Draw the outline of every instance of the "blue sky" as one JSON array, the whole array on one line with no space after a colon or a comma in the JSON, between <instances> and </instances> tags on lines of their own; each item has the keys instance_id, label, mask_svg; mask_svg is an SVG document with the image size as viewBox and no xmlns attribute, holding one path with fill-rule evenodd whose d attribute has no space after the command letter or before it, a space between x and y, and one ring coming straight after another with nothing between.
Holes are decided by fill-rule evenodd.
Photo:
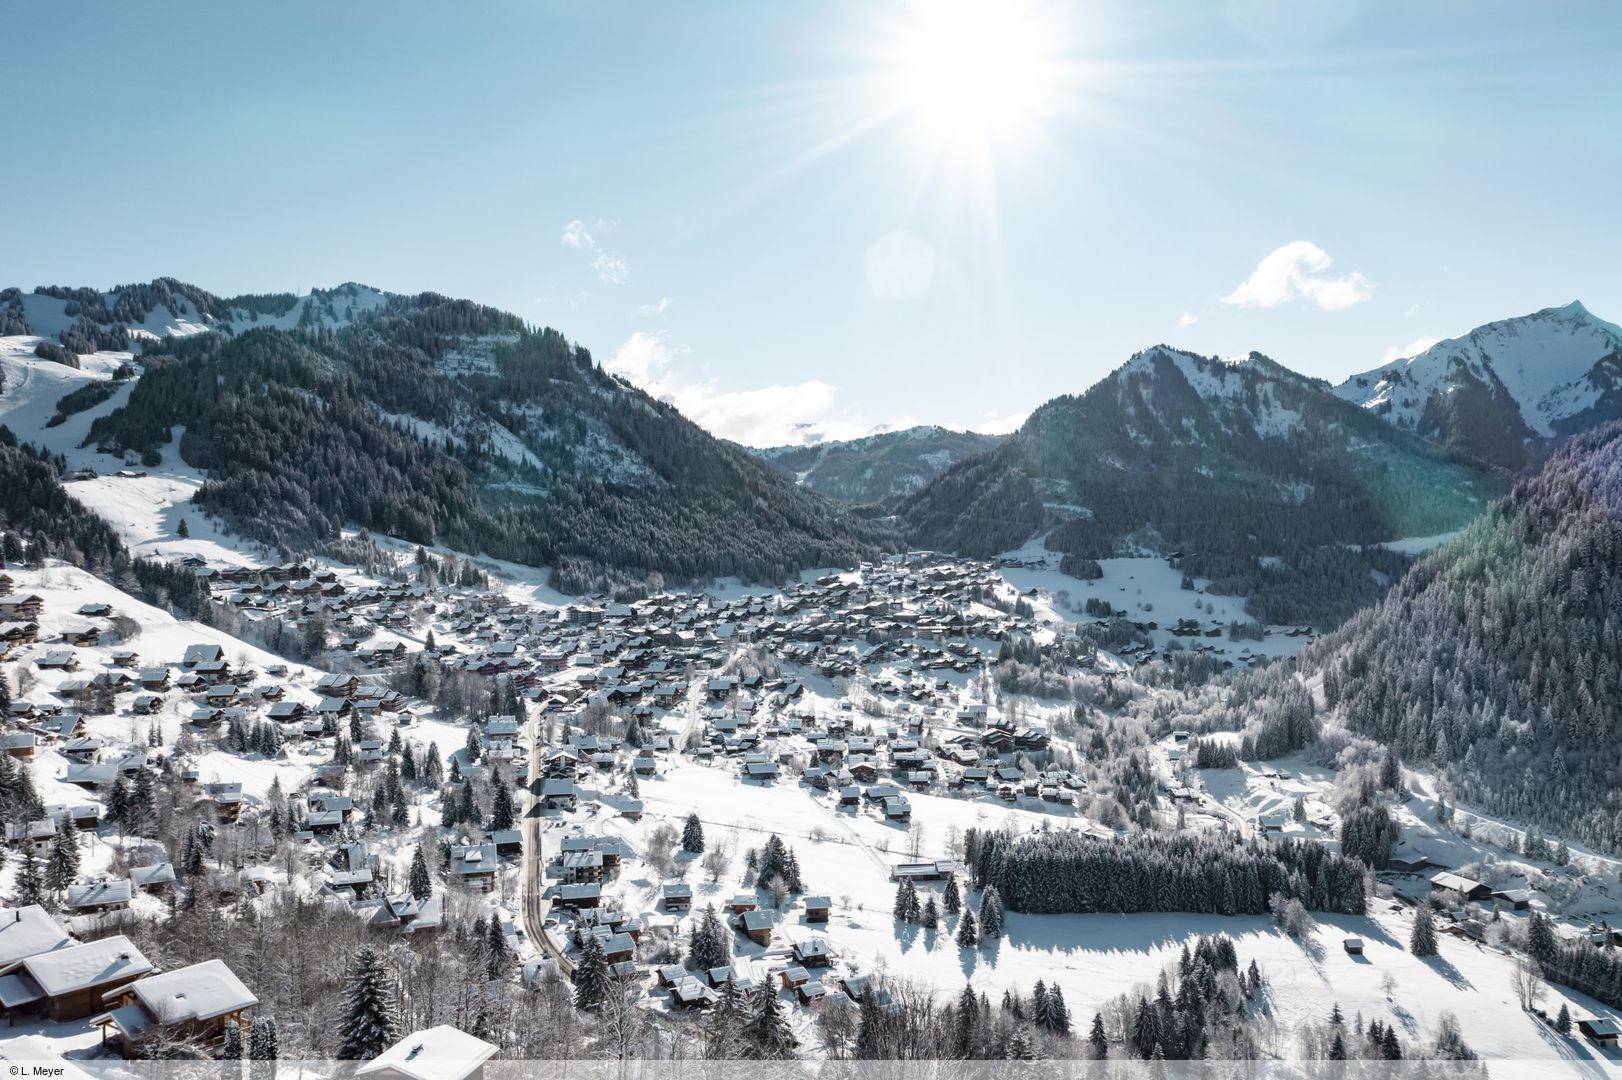
<instances>
[{"instance_id":1,"label":"blue sky","mask_svg":"<svg viewBox=\"0 0 1622 1080\"><path fill-rule=\"evenodd\" d=\"M1580 298L1600 316L1622 320L1622 122L1622 6L1464 2L1425 5L1285 0L1168 4L776 3L740 3L25 5L8 12L10 86L4 284L113 284L172 274L220 293L295 290L347 281L473 297L560 329L722 435L760 443L919 422L1003 428L1050 396L1084 389L1138 349L1161 341L1223 356L1256 348L1299 370L1335 380L1482 322Z\"/></svg>"}]
</instances>

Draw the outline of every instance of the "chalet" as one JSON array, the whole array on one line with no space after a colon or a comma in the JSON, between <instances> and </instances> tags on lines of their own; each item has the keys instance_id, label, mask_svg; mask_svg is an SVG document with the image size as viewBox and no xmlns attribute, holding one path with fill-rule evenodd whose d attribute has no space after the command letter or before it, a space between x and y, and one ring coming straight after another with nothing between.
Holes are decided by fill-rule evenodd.
<instances>
[{"instance_id":1,"label":"chalet","mask_svg":"<svg viewBox=\"0 0 1622 1080\"><path fill-rule=\"evenodd\" d=\"M167 665L141 667L138 671L138 678L144 690L153 691L161 691L169 689L171 684L170 671Z\"/></svg>"},{"instance_id":2,"label":"chalet","mask_svg":"<svg viewBox=\"0 0 1622 1080\"><path fill-rule=\"evenodd\" d=\"M795 993L800 1005L810 1005L825 998L827 994L827 988L821 980L812 979L795 987Z\"/></svg>"},{"instance_id":3,"label":"chalet","mask_svg":"<svg viewBox=\"0 0 1622 1080\"><path fill-rule=\"evenodd\" d=\"M737 915L758 909L758 902L753 895L740 893L727 900L722 906L732 914Z\"/></svg>"},{"instance_id":4,"label":"chalet","mask_svg":"<svg viewBox=\"0 0 1622 1080\"><path fill-rule=\"evenodd\" d=\"M1524 889L1494 891L1491 895L1495 907L1500 910L1525 911L1529 909L1531 900L1531 892Z\"/></svg>"},{"instance_id":5,"label":"chalet","mask_svg":"<svg viewBox=\"0 0 1622 1080\"><path fill-rule=\"evenodd\" d=\"M24 760L30 759L35 755L36 741L35 733L23 731L0 735L0 751L12 757Z\"/></svg>"},{"instance_id":6,"label":"chalet","mask_svg":"<svg viewBox=\"0 0 1622 1080\"><path fill-rule=\"evenodd\" d=\"M826 896L809 896L804 899L805 921L809 923L825 923L829 921L831 910L831 899Z\"/></svg>"},{"instance_id":7,"label":"chalet","mask_svg":"<svg viewBox=\"0 0 1622 1080\"><path fill-rule=\"evenodd\" d=\"M222 960L212 959L138 980L102 996L109 1010L91 1022L102 1029L103 1043L115 1042L125 1057L137 1056L143 1040L158 1036L167 1041L183 1040L212 1045L222 1040L228 1024L242 1030L258 1000Z\"/></svg>"},{"instance_id":8,"label":"chalet","mask_svg":"<svg viewBox=\"0 0 1622 1080\"><path fill-rule=\"evenodd\" d=\"M671 1004L678 1009L708 1008L719 999L719 994L696 978L690 977L678 981L670 987Z\"/></svg>"},{"instance_id":9,"label":"chalet","mask_svg":"<svg viewBox=\"0 0 1622 1080\"><path fill-rule=\"evenodd\" d=\"M737 925L739 932L756 944L763 946L770 946L773 924L772 916L768 913L757 910L743 912L738 916Z\"/></svg>"},{"instance_id":10,"label":"chalet","mask_svg":"<svg viewBox=\"0 0 1622 1080\"><path fill-rule=\"evenodd\" d=\"M64 907L77 914L104 912L128 908L133 895L133 885L129 879L113 877L99 877L89 882L72 884L67 887L64 900Z\"/></svg>"},{"instance_id":11,"label":"chalet","mask_svg":"<svg viewBox=\"0 0 1622 1080\"><path fill-rule=\"evenodd\" d=\"M441 1025L407 1035L373 1060L358 1067L354 1074L380 1080L480 1080L486 1063L499 1048L494 1045L449 1025Z\"/></svg>"},{"instance_id":12,"label":"chalet","mask_svg":"<svg viewBox=\"0 0 1622 1080\"><path fill-rule=\"evenodd\" d=\"M825 940L814 938L794 944L792 954L796 963L807 968L829 966L837 956Z\"/></svg>"},{"instance_id":13,"label":"chalet","mask_svg":"<svg viewBox=\"0 0 1622 1080\"><path fill-rule=\"evenodd\" d=\"M944 880L964 871L963 867L952 859L898 864L891 868L890 877L892 881L912 880L916 882L928 880Z\"/></svg>"},{"instance_id":14,"label":"chalet","mask_svg":"<svg viewBox=\"0 0 1622 1080\"><path fill-rule=\"evenodd\" d=\"M224 652L221 646L213 644L193 644L186 649L181 660L181 666L188 669L196 668L199 664L210 663L222 663L224 659Z\"/></svg>"},{"instance_id":15,"label":"chalet","mask_svg":"<svg viewBox=\"0 0 1622 1080\"><path fill-rule=\"evenodd\" d=\"M50 913L38 905L30 905L0 912L0 1006L6 1005L5 995L8 988L4 976L17 968L26 958L55 950L72 947L75 942Z\"/></svg>"},{"instance_id":16,"label":"chalet","mask_svg":"<svg viewBox=\"0 0 1622 1080\"><path fill-rule=\"evenodd\" d=\"M1466 878L1448 871L1435 873L1430 879L1430 884L1433 890L1447 890L1457 892L1467 901L1483 901L1490 898L1493 890L1486 884Z\"/></svg>"},{"instance_id":17,"label":"chalet","mask_svg":"<svg viewBox=\"0 0 1622 1080\"><path fill-rule=\"evenodd\" d=\"M103 1004L104 996L152 972L154 967L126 936L117 935L88 943L52 949L23 959L16 969L17 983L6 988L8 994L15 994L13 1008L25 1005L36 1008L53 1021L60 1022L84 1018L97 1012Z\"/></svg>"},{"instance_id":18,"label":"chalet","mask_svg":"<svg viewBox=\"0 0 1622 1080\"><path fill-rule=\"evenodd\" d=\"M599 907L602 901L601 884L597 883L562 884L557 888L555 904L560 907L578 909L590 909Z\"/></svg>"},{"instance_id":19,"label":"chalet","mask_svg":"<svg viewBox=\"0 0 1622 1080\"><path fill-rule=\"evenodd\" d=\"M489 844L452 845L450 859L450 876L452 881L481 892L488 892L494 887L496 874L500 865L494 846Z\"/></svg>"},{"instance_id":20,"label":"chalet","mask_svg":"<svg viewBox=\"0 0 1622 1080\"><path fill-rule=\"evenodd\" d=\"M487 840L496 850L498 855L503 856L520 855L522 851L522 835L519 829L491 830L487 836Z\"/></svg>"},{"instance_id":21,"label":"chalet","mask_svg":"<svg viewBox=\"0 0 1622 1080\"><path fill-rule=\"evenodd\" d=\"M37 640L39 628L37 622L27 621L23 622L6 622L0 623L0 641L13 645L33 644Z\"/></svg>"},{"instance_id":22,"label":"chalet","mask_svg":"<svg viewBox=\"0 0 1622 1080\"><path fill-rule=\"evenodd\" d=\"M37 622L43 612L43 599L37 595L29 594L20 596L8 595L0 599L0 620Z\"/></svg>"},{"instance_id":23,"label":"chalet","mask_svg":"<svg viewBox=\"0 0 1622 1080\"><path fill-rule=\"evenodd\" d=\"M1608 1017L1581 1018L1577 1022L1577 1029L1586 1038L1597 1046L1605 1048L1617 1048L1622 1034L1622 1028L1615 1019Z\"/></svg>"},{"instance_id":24,"label":"chalet","mask_svg":"<svg viewBox=\"0 0 1622 1080\"><path fill-rule=\"evenodd\" d=\"M662 885L661 896L666 910L672 912L684 912L690 910L693 897L692 885L682 882Z\"/></svg>"},{"instance_id":25,"label":"chalet","mask_svg":"<svg viewBox=\"0 0 1622 1080\"><path fill-rule=\"evenodd\" d=\"M573 810L577 802L577 791L572 780L564 778L551 778L540 781L540 793L541 805L549 809Z\"/></svg>"},{"instance_id":26,"label":"chalet","mask_svg":"<svg viewBox=\"0 0 1622 1080\"><path fill-rule=\"evenodd\" d=\"M1354 937L1343 938L1343 949L1348 955L1359 956L1363 955L1364 951L1364 943L1360 938Z\"/></svg>"},{"instance_id":27,"label":"chalet","mask_svg":"<svg viewBox=\"0 0 1622 1080\"><path fill-rule=\"evenodd\" d=\"M80 665L75 654L69 649L47 651L36 658L34 662L36 667L41 670L48 670L77 671Z\"/></svg>"},{"instance_id":28,"label":"chalet","mask_svg":"<svg viewBox=\"0 0 1622 1080\"><path fill-rule=\"evenodd\" d=\"M154 893L166 891L176 883L176 875L172 864L166 861L150 865L131 869L130 876L133 886L145 892Z\"/></svg>"}]
</instances>

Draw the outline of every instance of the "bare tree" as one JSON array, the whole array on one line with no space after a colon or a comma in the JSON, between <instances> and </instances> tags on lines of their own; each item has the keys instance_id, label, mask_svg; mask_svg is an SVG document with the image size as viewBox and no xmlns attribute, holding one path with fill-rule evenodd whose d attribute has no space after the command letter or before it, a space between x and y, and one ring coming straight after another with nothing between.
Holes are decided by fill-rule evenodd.
<instances>
[{"instance_id":1,"label":"bare tree","mask_svg":"<svg viewBox=\"0 0 1622 1080\"><path fill-rule=\"evenodd\" d=\"M1512 970L1511 981L1515 996L1523 1010L1530 1012L1545 993L1540 965L1530 957L1522 956L1517 961Z\"/></svg>"}]
</instances>

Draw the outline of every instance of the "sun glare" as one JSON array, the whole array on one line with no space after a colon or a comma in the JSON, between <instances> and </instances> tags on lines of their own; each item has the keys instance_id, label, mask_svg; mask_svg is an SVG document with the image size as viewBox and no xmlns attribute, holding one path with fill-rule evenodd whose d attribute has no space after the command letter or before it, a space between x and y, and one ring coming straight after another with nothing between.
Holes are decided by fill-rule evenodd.
<instances>
[{"instance_id":1,"label":"sun glare","mask_svg":"<svg viewBox=\"0 0 1622 1080\"><path fill-rule=\"evenodd\" d=\"M921 130L943 151L1018 138L1052 109L1058 89L1057 67L1050 51L1045 22L1039 11L1015 0L936 0L911 6L909 19L895 29L888 62L888 107Z\"/></svg>"}]
</instances>

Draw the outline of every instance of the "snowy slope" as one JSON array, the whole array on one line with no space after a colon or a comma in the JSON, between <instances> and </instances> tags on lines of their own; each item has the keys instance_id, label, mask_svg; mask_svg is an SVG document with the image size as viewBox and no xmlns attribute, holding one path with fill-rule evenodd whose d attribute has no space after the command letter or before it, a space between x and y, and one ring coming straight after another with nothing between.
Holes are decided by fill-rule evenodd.
<instances>
[{"instance_id":1,"label":"snowy slope","mask_svg":"<svg viewBox=\"0 0 1622 1080\"><path fill-rule=\"evenodd\" d=\"M1615 384L1618 368L1622 366L1622 328L1593 316L1579 301L1568 305L1487 324L1459 338L1444 340L1416 356L1399 360L1347 379L1334 392L1406 429L1423 430L1427 407L1477 383L1493 395L1507 399L1530 433L1546 438L1571 430L1570 422L1596 407Z\"/></svg>"}]
</instances>

